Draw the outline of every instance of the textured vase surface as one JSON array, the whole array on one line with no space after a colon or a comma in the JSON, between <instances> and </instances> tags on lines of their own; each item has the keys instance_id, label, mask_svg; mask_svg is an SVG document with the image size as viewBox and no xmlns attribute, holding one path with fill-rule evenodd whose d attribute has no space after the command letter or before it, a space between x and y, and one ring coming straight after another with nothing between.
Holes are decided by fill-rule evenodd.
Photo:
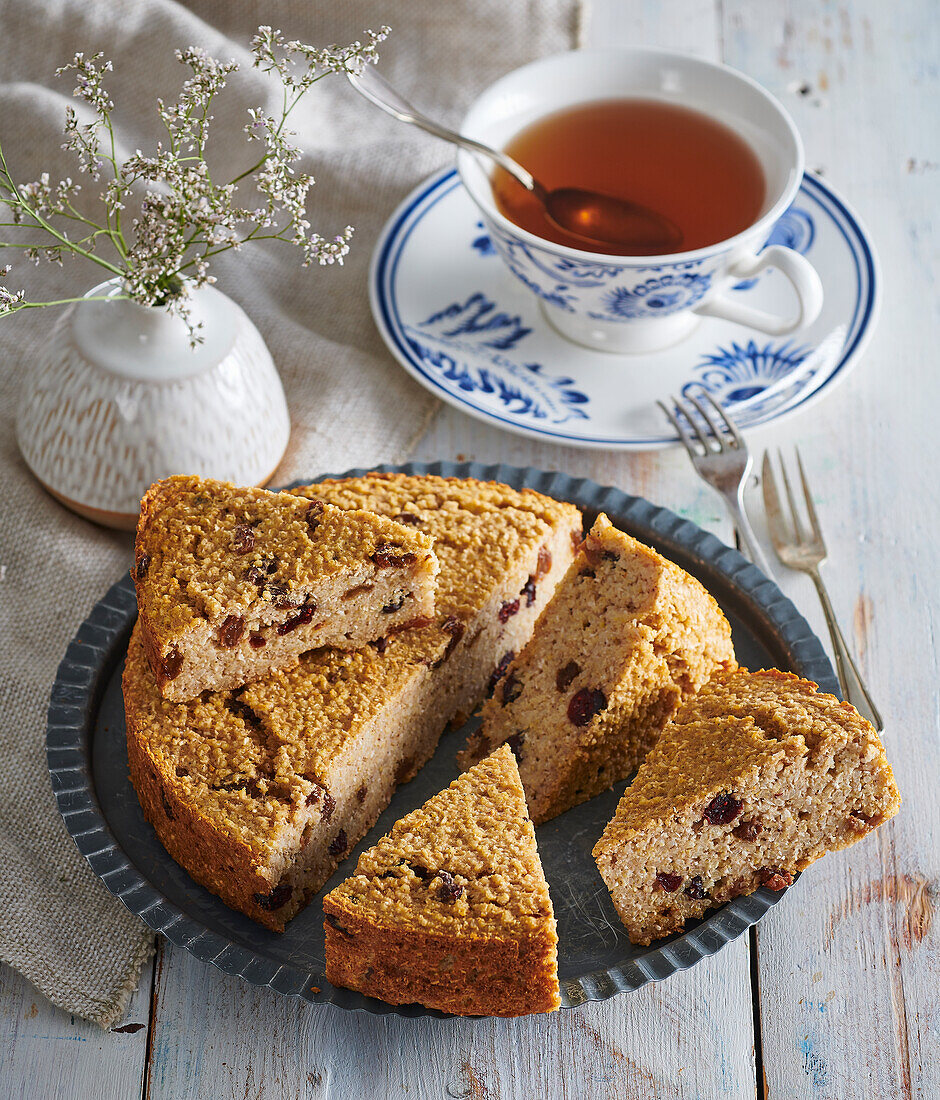
<instances>
[{"instance_id":1,"label":"textured vase surface","mask_svg":"<svg viewBox=\"0 0 940 1100\"><path fill-rule=\"evenodd\" d=\"M265 484L284 453L289 436L289 417L282 384L261 334L238 305L213 287L193 291L191 319L203 341L192 348L188 328L181 317L119 298L119 285L112 281L95 288L59 317L38 360L25 374L17 416L17 439L25 461L44 486L72 510L110 526L133 528L143 493L152 482L175 473L199 474L245 485Z\"/></svg>"}]
</instances>

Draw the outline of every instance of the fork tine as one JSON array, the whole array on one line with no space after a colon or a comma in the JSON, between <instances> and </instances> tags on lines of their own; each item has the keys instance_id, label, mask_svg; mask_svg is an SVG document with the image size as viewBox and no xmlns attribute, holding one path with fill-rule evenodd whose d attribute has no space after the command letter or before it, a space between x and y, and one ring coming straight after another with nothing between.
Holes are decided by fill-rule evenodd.
<instances>
[{"instance_id":1,"label":"fork tine","mask_svg":"<svg viewBox=\"0 0 940 1100\"><path fill-rule=\"evenodd\" d=\"M785 490L791 511L795 536L795 541L799 544L804 543L805 539L804 533L796 503L782 454L778 448L778 459L784 483Z\"/></svg>"},{"instance_id":2,"label":"fork tine","mask_svg":"<svg viewBox=\"0 0 940 1100\"><path fill-rule=\"evenodd\" d=\"M693 459L699 457L694 447L693 441L684 428L679 420L669 408L661 401L657 401L657 403L663 411L679 435L689 454Z\"/></svg>"},{"instance_id":3,"label":"fork tine","mask_svg":"<svg viewBox=\"0 0 940 1100\"><path fill-rule=\"evenodd\" d=\"M798 448L794 447L796 456L806 503L807 511L814 538L820 542L824 541L821 528L812 497Z\"/></svg>"},{"instance_id":4,"label":"fork tine","mask_svg":"<svg viewBox=\"0 0 940 1100\"><path fill-rule=\"evenodd\" d=\"M725 446L724 434L719 428L709 413L695 397L689 395L689 401L704 419L715 438L720 449Z\"/></svg>"},{"instance_id":5,"label":"fork tine","mask_svg":"<svg viewBox=\"0 0 940 1100\"><path fill-rule=\"evenodd\" d=\"M790 541L790 536L784 516L770 457L769 451L765 451L763 458L761 483L769 532L774 545L778 550Z\"/></svg>"},{"instance_id":6,"label":"fork tine","mask_svg":"<svg viewBox=\"0 0 940 1100\"><path fill-rule=\"evenodd\" d=\"M706 455L712 451L707 439L701 430L698 424L690 414L687 408L680 403L674 396L672 399L676 407L681 414L687 421L695 432L704 449ZM694 398L689 398L690 401L694 403ZM720 445L720 437L718 441Z\"/></svg>"},{"instance_id":7,"label":"fork tine","mask_svg":"<svg viewBox=\"0 0 940 1100\"><path fill-rule=\"evenodd\" d=\"M719 414L726 425L734 441L735 445L744 450L745 444L733 420L722 405L716 401L712 394L706 390L702 390L704 395Z\"/></svg>"}]
</instances>

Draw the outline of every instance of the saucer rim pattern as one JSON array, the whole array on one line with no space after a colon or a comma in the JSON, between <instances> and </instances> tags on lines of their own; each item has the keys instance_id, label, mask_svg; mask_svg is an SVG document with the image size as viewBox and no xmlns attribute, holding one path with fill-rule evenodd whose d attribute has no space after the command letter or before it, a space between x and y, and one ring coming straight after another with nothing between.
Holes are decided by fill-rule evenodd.
<instances>
[{"instance_id":1,"label":"saucer rim pattern","mask_svg":"<svg viewBox=\"0 0 940 1100\"><path fill-rule=\"evenodd\" d=\"M390 352L411 377L445 403L483 422L528 438L581 448L632 451L655 450L677 445L681 442L675 433L641 437L589 436L534 425L484 408L446 388L409 346L405 326L395 302L394 287L402 252L411 233L434 206L462 186L456 168L446 167L429 176L402 201L385 224L373 250L369 274L370 305L376 326ZM796 201L804 193L828 216L846 244L853 261L858 291L842 348L835 363L829 366L824 380L816 383L814 371L803 380L803 394L744 425L747 431L779 422L823 398L855 365L875 330L883 295L880 266L869 234L851 206L819 177L807 171L801 182ZM762 335L743 327L734 342L745 343ZM470 248L478 248L477 241L470 241ZM789 338L799 340L799 332Z\"/></svg>"}]
</instances>

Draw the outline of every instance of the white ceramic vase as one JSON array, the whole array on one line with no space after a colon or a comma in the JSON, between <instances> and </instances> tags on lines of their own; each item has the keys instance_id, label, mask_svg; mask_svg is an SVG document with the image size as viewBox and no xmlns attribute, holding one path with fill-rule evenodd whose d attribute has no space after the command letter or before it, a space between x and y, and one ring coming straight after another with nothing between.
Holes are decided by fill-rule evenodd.
<instances>
[{"instance_id":1,"label":"white ceramic vase","mask_svg":"<svg viewBox=\"0 0 940 1100\"><path fill-rule=\"evenodd\" d=\"M289 439L289 416L281 382L261 334L240 307L213 287L193 291L191 321L201 323L202 343L191 349L187 326L180 317L118 297L120 285L115 279L88 291L87 300L69 307L52 330L38 362L26 370L17 416L17 440L25 461L42 484L66 506L96 522L127 529L135 527L141 497L151 482L178 472L230 480L241 485L263 485L272 476Z\"/></svg>"}]
</instances>

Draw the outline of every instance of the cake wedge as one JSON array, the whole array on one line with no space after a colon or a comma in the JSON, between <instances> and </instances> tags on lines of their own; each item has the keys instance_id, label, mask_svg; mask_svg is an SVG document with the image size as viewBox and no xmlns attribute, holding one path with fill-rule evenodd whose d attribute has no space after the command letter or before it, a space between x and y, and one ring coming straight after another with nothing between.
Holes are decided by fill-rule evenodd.
<instances>
[{"instance_id":1,"label":"cake wedge","mask_svg":"<svg viewBox=\"0 0 940 1100\"><path fill-rule=\"evenodd\" d=\"M572 505L496 483L422 475L373 474L310 485L294 494L348 509L369 509L432 537L440 563L434 616L394 629L357 651L323 647L303 654L293 668L275 671L246 687L204 694L183 704L163 699L143 649L139 623L130 641L123 679L130 775L145 814L167 851L196 880L224 901L272 930L280 931L322 885L386 807L397 785L411 779L433 752L445 725L473 711L506 658L523 647L539 614L571 560L581 536L581 513Z\"/></svg>"},{"instance_id":2,"label":"cake wedge","mask_svg":"<svg viewBox=\"0 0 940 1100\"><path fill-rule=\"evenodd\" d=\"M732 898L765 887L778 891L791 883L794 875L825 854L851 845L898 812L900 797L879 736L852 706L818 690L815 684L776 670L741 671L717 675L678 712L620 800L616 814L595 847L594 858L632 942L644 945L683 928L685 922Z\"/></svg>"},{"instance_id":3,"label":"cake wedge","mask_svg":"<svg viewBox=\"0 0 940 1100\"><path fill-rule=\"evenodd\" d=\"M551 1011L559 1006L555 920L516 763L506 745L469 770L420 808L397 821L391 832L360 857L355 874L323 898L327 980L395 1004L417 1003L447 1012L465 1015L515 1016Z\"/></svg>"},{"instance_id":4,"label":"cake wedge","mask_svg":"<svg viewBox=\"0 0 940 1100\"><path fill-rule=\"evenodd\" d=\"M364 510L344 510L321 501L195 477L175 476L153 484L143 499L137 531L133 576L137 591L141 637L162 696L173 701L189 701L205 690L220 691L257 680L271 670L294 665L302 652L324 645L355 649L411 621L432 616L438 564L430 537L408 526Z\"/></svg>"},{"instance_id":5,"label":"cake wedge","mask_svg":"<svg viewBox=\"0 0 940 1100\"><path fill-rule=\"evenodd\" d=\"M482 712L483 724L457 759L463 768L473 764L497 746L508 741L517 757L533 820L539 824L601 792L635 771L682 700L702 686L717 669L735 666L730 627L716 602L694 577L614 526L601 513L539 620L528 645L510 664Z\"/></svg>"}]
</instances>

